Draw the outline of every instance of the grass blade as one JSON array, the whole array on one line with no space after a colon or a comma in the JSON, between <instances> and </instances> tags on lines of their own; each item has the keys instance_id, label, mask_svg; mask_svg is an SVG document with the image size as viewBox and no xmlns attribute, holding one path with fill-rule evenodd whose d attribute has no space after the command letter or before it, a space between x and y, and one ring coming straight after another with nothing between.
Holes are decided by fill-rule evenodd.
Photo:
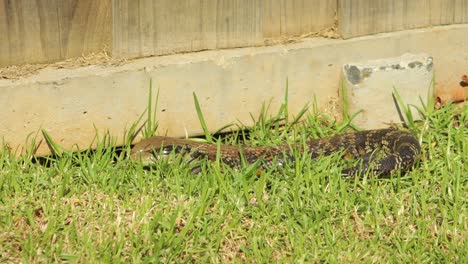
<instances>
[{"instance_id":1,"label":"grass blade","mask_svg":"<svg viewBox=\"0 0 468 264\"><path fill-rule=\"evenodd\" d=\"M51 136L49 135L45 129L43 129L41 130L45 140L52 154L57 156L61 158L64 151L63 148L54 141L53 140Z\"/></svg>"},{"instance_id":2,"label":"grass blade","mask_svg":"<svg viewBox=\"0 0 468 264\"><path fill-rule=\"evenodd\" d=\"M198 118L203 130L207 141L213 143L213 141L211 133L210 133L205 120L200 106L199 101L195 93L193 93L194 102L198 117Z\"/></svg>"}]
</instances>

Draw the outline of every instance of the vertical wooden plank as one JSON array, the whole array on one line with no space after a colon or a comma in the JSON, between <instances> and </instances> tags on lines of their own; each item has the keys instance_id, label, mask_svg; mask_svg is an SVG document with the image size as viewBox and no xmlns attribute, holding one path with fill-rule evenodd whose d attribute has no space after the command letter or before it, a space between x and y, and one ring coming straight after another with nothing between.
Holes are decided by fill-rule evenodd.
<instances>
[{"instance_id":1,"label":"vertical wooden plank","mask_svg":"<svg viewBox=\"0 0 468 264\"><path fill-rule=\"evenodd\" d=\"M5 30L3 35L3 39L0 44L2 50L8 50L8 53L0 53L0 67L3 66L10 65L12 62L17 61L24 64L25 60L24 52L26 43L24 39L27 35L25 33L25 26L31 26L35 29L34 25L39 25L38 21L35 23L27 23L31 20L23 20L23 0L15 1L1 0L2 5L1 6L5 15L4 24L5 22ZM33 34L38 32L37 30L33 33Z\"/></svg>"},{"instance_id":2,"label":"vertical wooden plank","mask_svg":"<svg viewBox=\"0 0 468 264\"><path fill-rule=\"evenodd\" d=\"M138 26L140 31L140 47L139 54L146 55L151 55L155 53L153 42L155 37L155 27L154 29L155 24L153 23L154 19L154 7L155 1L149 0L140 1L139 8L140 11L139 16Z\"/></svg>"},{"instance_id":3,"label":"vertical wooden plank","mask_svg":"<svg viewBox=\"0 0 468 264\"><path fill-rule=\"evenodd\" d=\"M217 5L213 4L210 0L201 0L200 3L200 8L195 11L199 14L195 15L201 19L194 19L193 23L197 25L199 33L200 31L203 34L198 34L193 42L194 50L216 49L217 45L217 33L216 29L217 11Z\"/></svg>"},{"instance_id":4,"label":"vertical wooden plank","mask_svg":"<svg viewBox=\"0 0 468 264\"><path fill-rule=\"evenodd\" d=\"M298 36L313 32L317 32L332 27L335 22L335 14L337 11L337 0L264 0L263 15L263 36L266 38L276 38L294 36Z\"/></svg>"},{"instance_id":5,"label":"vertical wooden plank","mask_svg":"<svg viewBox=\"0 0 468 264\"><path fill-rule=\"evenodd\" d=\"M135 49L135 53L140 56L147 55L139 53L141 50L140 45L141 41L140 39L141 31L139 22L140 8L145 8L140 6L139 1L133 1L129 0L127 4L128 14L128 24L122 26L127 28L127 33L128 35L127 40L128 50Z\"/></svg>"},{"instance_id":6,"label":"vertical wooden plank","mask_svg":"<svg viewBox=\"0 0 468 264\"><path fill-rule=\"evenodd\" d=\"M12 57L17 56L14 49L18 46L13 45L18 35L17 30L18 26L17 19L17 12L12 12L12 10L16 10L14 6L17 2L12 2L5 0L0 0L1 6L0 14L5 15L0 17L0 29L2 29L3 35L3 41L0 42L0 50L5 52L0 52L0 67L2 66L9 65Z\"/></svg>"},{"instance_id":7,"label":"vertical wooden plank","mask_svg":"<svg viewBox=\"0 0 468 264\"><path fill-rule=\"evenodd\" d=\"M28 63L43 63L56 61L88 53L101 51L105 45L111 46L111 0L14 0L0 0L0 14L6 14L0 18L0 25L3 29L2 40L0 44L0 50L5 51L0 53L0 66L17 65Z\"/></svg>"},{"instance_id":8,"label":"vertical wooden plank","mask_svg":"<svg viewBox=\"0 0 468 264\"><path fill-rule=\"evenodd\" d=\"M126 26L124 29L123 26L128 24L128 14L127 1L113 0L112 3L112 54L116 54L119 52L124 54L128 54L129 52L127 49L128 35L126 31Z\"/></svg>"},{"instance_id":9,"label":"vertical wooden plank","mask_svg":"<svg viewBox=\"0 0 468 264\"><path fill-rule=\"evenodd\" d=\"M48 62L53 61L57 61L64 58L63 53L64 47L61 46L60 39L60 35L59 20L64 18L60 17L58 11L59 0L49 0L41 1L36 1L37 7L37 14L35 14L39 17L40 29L40 39L42 51L44 57ZM33 12L33 9L28 8L24 11Z\"/></svg>"},{"instance_id":10,"label":"vertical wooden plank","mask_svg":"<svg viewBox=\"0 0 468 264\"><path fill-rule=\"evenodd\" d=\"M266 38L275 38L281 36L281 6L282 0L277 0L279 1L272 0L264 0L263 13L263 36ZM273 5L273 1L277 2Z\"/></svg>"},{"instance_id":11,"label":"vertical wooden plank","mask_svg":"<svg viewBox=\"0 0 468 264\"><path fill-rule=\"evenodd\" d=\"M112 40L112 0L101 0L97 1L91 1L91 4L88 10L87 20L88 22L86 26L85 37L82 52L86 54L92 52L101 51L105 47L111 50ZM73 20L72 22L73 26L75 24Z\"/></svg>"},{"instance_id":12,"label":"vertical wooden plank","mask_svg":"<svg viewBox=\"0 0 468 264\"><path fill-rule=\"evenodd\" d=\"M29 1L21 0L16 2L16 8L9 10L9 15L13 15L16 14L18 19L18 35L10 37L13 41L10 45L13 50L17 49L18 52L12 53L10 64L20 63L19 64L27 63L30 61L39 61L43 59L44 41L45 35L51 32L42 32L41 28L45 23L40 16L35 16L30 14L29 10L39 10L40 7L36 1ZM49 50L48 52L53 58L57 58L57 53Z\"/></svg>"},{"instance_id":13,"label":"vertical wooden plank","mask_svg":"<svg viewBox=\"0 0 468 264\"><path fill-rule=\"evenodd\" d=\"M455 8L454 12L455 12L454 16L454 20L453 23L468 23L468 0L455 0L455 5L454 3Z\"/></svg>"},{"instance_id":14,"label":"vertical wooden plank","mask_svg":"<svg viewBox=\"0 0 468 264\"><path fill-rule=\"evenodd\" d=\"M430 10L430 4L431 6L430 0L414 0L408 1L401 1L403 4L402 9L404 9L404 12L402 29L412 29L417 28L426 27L431 25Z\"/></svg>"},{"instance_id":15,"label":"vertical wooden plank","mask_svg":"<svg viewBox=\"0 0 468 264\"><path fill-rule=\"evenodd\" d=\"M381 0L339 0L339 27L341 35L345 38L373 34L383 32L387 32L408 29L425 27L433 25L445 25L455 23L461 23L465 22L462 17L466 17L467 13L465 7L468 0L395 0L391 1Z\"/></svg>"},{"instance_id":16,"label":"vertical wooden plank","mask_svg":"<svg viewBox=\"0 0 468 264\"><path fill-rule=\"evenodd\" d=\"M200 43L194 47L193 43L206 33L201 29L200 24L201 19L200 14L201 10L200 1L189 0L183 1L169 1L165 0L159 2L154 6L155 18L154 22L156 31L153 45L157 54L163 54L187 51L196 51L203 48L203 44ZM212 9L213 2L211 0L208 10ZM212 13L211 16L216 14Z\"/></svg>"},{"instance_id":17,"label":"vertical wooden plank","mask_svg":"<svg viewBox=\"0 0 468 264\"><path fill-rule=\"evenodd\" d=\"M1 44L0 42L0 68L2 65L9 65L10 63L10 45L7 45L6 40L11 38L9 36L11 27L9 26L8 19L8 14L7 10L6 1L4 0L0 0L0 32L2 32L2 38L3 40Z\"/></svg>"},{"instance_id":18,"label":"vertical wooden plank","mask_svg":"<svg viewBox=\"0 0 468 264\"><path fill-rule=\"evenodd\" d=\"M444 25L462 23L468 23L468 0L431 0L431 25Z\"/></svg>"},{"instance_id":19,"label":"vertical wooden plank","mask_svg":"<svg viewBox=\"0 0 468 264\"><path fill-rule=\"evenodd\" d=\"M261 1L239 0L226 0L217 2L216 19L217 45L218 48L226 48L248 46L263 44L263 41L261 27L262 21L260 15Z\"/></svg>"},{"instance_id":20,"label":"vertical wooden plank","mask_svg":"<svg viewBox=\"0 0 468 264\"><path fill-rule=\"evenodd\" d=\"M454 1L452 0L431 0L430 12L431 24L434 25L445 25L451 23L454 19L453 14L454 16Z\"/></svg>"},{"instance_id":21,"label":"vertical wooden plank","mask_svg":"<svg viewBox=\"0 0 468 264\"><path fill-rule=\"evenodd\" d=\"M199 23L193 22L193 11L198 16L198 11L199 6L193 6L194 0L182 1L178 0L174 1L163 0L159 1L145 0L134 1L130 0L116 0L113 2L114 18L113 54L117 56L131 57L155 55L172 53L182 49L181 51L190 51L190 40L193 34L197 33L196 27Z\"/></svg>"},{"instance_id":22,"label":"vertical wooden plank","mask_svg":"<svg viewBox=\"0 0 468 264\"><path fill-rule=\"evenodd\" d=\"M59 24L63 27L62 34L65 34L65 40L64 47L66 51L63 57L74 57L95 52L99 52L106 48L111 49L112 21L112 14L111 10L112 6L111 0L101 0L97 1L89 0L81 0L65 1L57 0L60 2L57 6L62 13L62 19L58 20Z\"/></svg>"},{"instance_id":23,"label":"vertical wooden plank","mask_svg":"<svg viewBox=\"0 0 468 264\"><path fill-rule=\"evenodd\" d=\"M261 0L161 0L157 1L137 0L114 0L114 20L113 55L123 57L132 57L167 54L178 52L188 52L208 49L240 47L244 46L259 45L263 43L261 24Z\"/></svg>"}]
</instances>

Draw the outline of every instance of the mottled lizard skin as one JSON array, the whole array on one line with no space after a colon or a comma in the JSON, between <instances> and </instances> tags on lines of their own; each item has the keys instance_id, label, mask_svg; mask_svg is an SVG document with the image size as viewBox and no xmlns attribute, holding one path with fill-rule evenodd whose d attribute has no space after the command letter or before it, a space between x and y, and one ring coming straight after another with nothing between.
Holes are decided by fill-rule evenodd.
<instances>
[{"instance_id":1,"label":"mottled lizard skin","mask_svg":"<svg viewBox=\"0 0 468 264\"><path fill-rule=\"evenodd\" d=\"M221 145L219 151L221 161L231 167L241 167L243 158L249 164L259 161L260 167L269 168L276 162L279 166L294 160L293 150L297 150L301 153L308 153L313 158L332 154L337 152L342 153L344 158L363 159L359 166L348 168L343 171L343 175L356 176L369 172L377 176L388 176L393 172L397 170L404 172L410 169L420 157L420 146L416 138L409 133L398 129L387 129L369 130L337 135L326 138L308 140L305 144L300 143L266 147L257 147ZM216 160L218 145L192 141L190 140L159 136L155 136L141 141L132 148L130 158L146 162L151 162L173 152L187 155L190 162L196 159L205 158L212 161Z\"/></svg>"}]
</instances>

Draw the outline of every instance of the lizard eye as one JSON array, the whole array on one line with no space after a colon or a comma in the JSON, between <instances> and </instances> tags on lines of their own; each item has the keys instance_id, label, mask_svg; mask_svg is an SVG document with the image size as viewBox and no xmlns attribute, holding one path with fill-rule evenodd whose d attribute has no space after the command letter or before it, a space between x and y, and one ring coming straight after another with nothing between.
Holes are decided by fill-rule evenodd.
<instances>
[{"instance_id":1,"label":"lizard eye","mask_svg":"<svg viewBox=\"0 0 468 264\"><path fill-rule=\"evenodd\" d=\"M164 146L162 150L162 154L165 155L169 155L174 149L175 148L171 145L167 145L169 146ZM177 150L176 151L177 153Z\"/></svg>"},{"instance_id":2,"label":"lizard eye","mask_svg":"<svg viewBox=\"0 0 468 264\"><path fill-rule=\"evenodd\" d=\"M181 153L185 153L185 150L186 148L179 146L171 145L167 145L162 148L162 155L168 155L172 153L178 154Z\"/></svg>"},{"instance_id":3,"label":"lizard eye","mask_svg":"<svg viewBox=\"0 0 468 264\"><path fill-rule=\"evenodd\" d=\"M279 167L283 167L284 165L284 164L283 160L279 159L278 160L277 162L279 163L277 164Z\"/></svg>"}]
</instances>

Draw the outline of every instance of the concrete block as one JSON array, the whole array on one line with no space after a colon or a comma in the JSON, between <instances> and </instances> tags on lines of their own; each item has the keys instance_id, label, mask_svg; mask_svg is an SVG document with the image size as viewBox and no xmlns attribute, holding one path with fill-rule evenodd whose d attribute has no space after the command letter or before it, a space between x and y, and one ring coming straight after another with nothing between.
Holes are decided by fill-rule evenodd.
<instances>
[{"instance_id":1,"label":"concrete block","mask_svg":"<svg viewBox=\"0 0 468 264\"><path fill-rule=\"evenodd\" d=\"M398 111L397 104L393 97L394 87L406 105L410 105L421 106L420 97L425 102L432 86L433 74L433 58L426 54L404 54L403 56L355 63L344 64L343 69L344 79L346 84L349 115L351 115L361 110L363 111L354 119L354 123L363 128L368 129L373 129L386 127L391 123L399 123L402 121ZM414 117L419 117L416 109L411 106L412 112Z\"/></svg>"}]
</instances>

